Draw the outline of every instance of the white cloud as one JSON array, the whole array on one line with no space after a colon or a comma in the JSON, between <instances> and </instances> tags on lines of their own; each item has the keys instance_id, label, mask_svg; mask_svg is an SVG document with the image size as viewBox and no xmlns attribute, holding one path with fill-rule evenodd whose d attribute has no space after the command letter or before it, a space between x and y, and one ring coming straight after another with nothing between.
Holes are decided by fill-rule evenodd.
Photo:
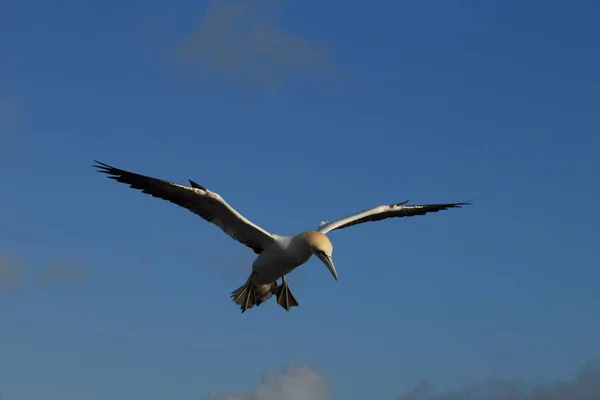
<instances>
[{"instance_id":1,"label":"white cloud","mask_svg":"<svg viewBox=\"0 0 600 400\"><path fill-rule=\"evenodd\" d=\"M0 287L9 287L14 285L23 277L25 270L25 266L17 261L12 259L5 255L0 254Z\"/></svg>"},{"instance_id":2,"label":"white cloud","mask_svg":"<svg viewBox=\"0 0 600 400\"><path fill-rule=\"evenodd\" d=\"M531 385L519 380L506 380L494 379L478 384L441 394L436 395L432 394L430 385L426 383L421 385L420 389L398 396L395 400L520 400L600 400L600 363L591 361L584 364L573 381L560 381Z\"/></svg>"},{"instance_id":3,"label":"white cloud","mask_svg":"<svg viewBox=\"0 0 600 400\"><path fill-rule=\"evenodd\" d=\"M182 47L179 54L182 59L189 62L195 62L198 66L224 72L230 77L246 82L266 84L280 83L290 73L308 72L312 74L326 72L332 69L333 63L328 52L324 47L283 30L278 25L281 8L281 0L211 0L198 28L187 42Z\"/></svg>"},{"instance_id":4,"label":"white cloud","mask_svg":"<svg viewBox=\"0 0 600 400\"><path fill-rule=\"evenodd\" d=\"M396 400L547 400L600 400L600 362L587 362L580 369L574 380L570 381L562 381L532 385L516 380L512 381L496 379L445 393L434 394L430 382L422 381L413 389L396 397ZM306 365L294 365L286 368L279 374L266 374L261 383L245 392L215 395L208 396L213 400L336 400L330 390L329 381L317 372Z\"/></svg>"},{"instance_id":5,"label":"white cloud","mask_svg":"<svg viewBox=\"0 0 600 400\"><path fill-rule=\"evenodd\" d=\"M310 367L303 365L294 365L284 368L282 372L278 374L270 373L265 374L261 383L248 391L236 393L212 396L212 400L319 400L335 400L329 389L329 381Z\"/></svg>"},{"instance_id":6,"label":"white cloud","mask_svg":"<svg viewBox=\"0 0 600 400\"><path fill-rule=\"evenodd\" d=\"M36 274L36 278L40 283L49 284L63 284L78 283L86 281L88 278L88 270L81 266L65 261L56 261L48 264Z\"/></svg>"}]
</instances>

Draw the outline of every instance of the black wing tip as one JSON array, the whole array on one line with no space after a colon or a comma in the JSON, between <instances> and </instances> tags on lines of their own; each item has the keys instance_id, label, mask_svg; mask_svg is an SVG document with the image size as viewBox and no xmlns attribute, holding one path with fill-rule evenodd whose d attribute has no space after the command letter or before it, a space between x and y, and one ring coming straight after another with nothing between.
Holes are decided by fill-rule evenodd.
<instances>
[{"instance_id":1,"label":"black wing tip","mask_svg":"<svg viewBox=\"0 0 600 400\"><path fill-rule=\"evenodd\" d=\"M100 167L107 168L111 168L111 166L102 162L101 162L97 160L92 160L97 164L92 164L93 167L100 168Z\"/></svg>"},{"instance_id":2,"label":"black wing tip","mask_svg":"<svg viewBox=\"0 0 600 400\"><path fill-rule=\"evenodd\" d=\"M463 206L471 205L473 204L471 203L475 201L474 199L463 202L450 203L442 204L441 203L442 206L450 208L460 208ZM399 203L393 204L390 206L395 207L405 205L410 201L408 200Z\"/></svg>"},{"instance_id":3,"label":"black wing tip","mask_svg":"<svg viewBox=\"0 0 600 400\"><path fill-rule=\"evenodd\" d=\"M94 160L94 163L96 164L92 164L92 167L97 169L100 172L104 172L109 170L113 168L109 165L101 162L97 160Z\"/></svg>"},{"instance_id":4,"label":"black wing tip","mask_svg":"<svg viewBox=\"0 0 600 400\"><path fill-rule=\"evenodd\" d=\"M189 183L190 183L191 187L202 190L207 191L207 188L203 187L205 186L200 185L192 180L190 179L188 179Z\"/></svg>"},{"instance_id":5,"label":"black wing tip","mask_svg":"<svg viewBox=\"0 0 600 400\"><path fill-rule=\"evenodd\" d=\"M476 199L472 199L464 202L456 203L457 205L462 206L468 205L472 205L472 204L475 200Z\"/></svg>"},{"instance_id":6,"label":"black wing tip","mask_svg":"<svg viewBox=\"0 0 600 400\"><path fill-rule=\"evenodd\" d=\"M461 208L464 206L470 206L474 200L469 200L469 201L453 203L443 204L442 206L447 209L448 208Z\"/></svg>"},{"instance_id":7,"label":"black wing tip","mask_svg":"<svg viewBox=\"0 0 600 400\"><path fill-rule=\"evenodd\" d=\"M108 175L112 175L116 176L121 175L122 171L109 165L104 163L97 160L93 161L97 164L92 164L92 167L96 168L98 172L103 173Z\"/></svg>"},{"instance_id":8,"label":"black wing tip","mask_svg":"<svg viewBox=\"0 0 600 400\"><path fill-rule=\"evenodd\" d=\"M395 207L407 204L409 201L410 200L407 200L397 203L391 205L391 207Z\"/></svg>"}]
</instances>

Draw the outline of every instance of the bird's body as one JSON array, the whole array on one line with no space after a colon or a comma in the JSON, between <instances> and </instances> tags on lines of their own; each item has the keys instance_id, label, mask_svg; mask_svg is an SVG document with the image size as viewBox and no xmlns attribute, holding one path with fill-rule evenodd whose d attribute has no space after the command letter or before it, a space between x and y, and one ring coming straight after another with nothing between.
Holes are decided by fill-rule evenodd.
<instances>
[{"instance_id":1,"label":"bird's body","mask_svg":"<svg viewBox=\"0 0 600 400\"><path fill-rule=\"evenodd\" d=\"M248 300L244 295L240 296L243 292L252 277L257 300L248 304L248 309L255 305L259 305L263 302L269 299L272 295L277 293L277 280L285 276L295 269L308 261L313 254L310 245L311 241L324 240L329 241L325 235L315 231L306 231L298 235L288 236L273 235L275 240L262 252L258 256L252 264L252 272L247 282L239 288L232 292L232 297L237 304L244 306ZM289 303L297 305L297 302L290 291L289 296ZM332 272L337 280L337 273L334 268Z\"/></svg>"},{"instance_id":2,"label":"bird's body","mask_svg":"<svg viewBox=\"0 0 600 400\"><path fill-rule=\"evenodd\" d=\"M308 261L312 254L312 252L304 239L303 234L293 236L276 236L272 244L259 254L252 265L252 269L257 275L256 283L270 283L289 273L296 268Z\"/></svg>"},{"instance_id":3,"label":"bird's body","mask_svg":"<svg viewBox=\"0 0 600 400\"><path fill-rule=\"evenodd\" d=\"M308 230L296 235L283 236L270 233L246 219L234 209L218 194L190 180L191 187L118 169L96 161L100 172L108 174L110 178L129 185L135 189L140 189L145 193L174 203L191 211L217 226L233 238L249 247L258 255L252 265L252 271L244 284L232 292L231 296L234 302L241 306L242 312L269 299L275 293L278 303L287 310L299 304L288 287L285 276L308 261L315 254L327 267L337 281L338 275L332 260L333 247L327 235L331 231L370 221L376 221L393 217L405 217L425 214L469 204L470 202L420 205L405 205L407 202L378 206L332 222L322 222L317 230ZM282 280L281 285L277 285L278 278Z\"/></svg>"}]
</instances>

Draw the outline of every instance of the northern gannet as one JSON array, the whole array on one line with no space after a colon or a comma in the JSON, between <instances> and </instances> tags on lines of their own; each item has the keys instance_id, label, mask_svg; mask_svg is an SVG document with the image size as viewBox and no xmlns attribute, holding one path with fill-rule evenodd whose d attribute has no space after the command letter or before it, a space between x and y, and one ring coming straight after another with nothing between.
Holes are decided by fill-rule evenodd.
<instances>
[{"instance_id":1,"label":"northern gannet","mask_svg":"<svg viewBox=\"0 0 600 400\"><path fill-rule=\"evenodd\" d=\"M293 270L306 262L313 254L322 261L337 281L338 275L332 260L333 247L326 234L335 230L366 222L398 217L407 217L470 205L470 202L435 204L407 205L408 201L389 205L382 205L368 209L332 222L322 221L316 230L308 230L296 235L284 236L268 232L245 218L233 208L217 193L189 180L191 187L115 168L95 160L98 172L105 173L110 178L158 198L164 199L185 208L217 226L233 238L252 249L258 255L252 265L252 271L246 282L231 293L231 299L240 306L242 313L254 306L258 306L275 294L279 305L287 310L300 304L290 290L285 277ZM281 279L281 284L277 285L277 279Z\"/></svg>"}]
</instances>

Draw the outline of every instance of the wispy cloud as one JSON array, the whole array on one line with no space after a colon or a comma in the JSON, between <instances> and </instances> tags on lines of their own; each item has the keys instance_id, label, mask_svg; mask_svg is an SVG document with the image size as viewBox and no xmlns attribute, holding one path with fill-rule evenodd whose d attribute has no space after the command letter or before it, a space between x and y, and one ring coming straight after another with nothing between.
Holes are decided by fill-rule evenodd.
<instances>
[{"instance_id":1,"label":"wispy cloud","mask_svg":"<svg viewBox=\"0 0 600 400\"><path fill-rule=\"evenodd\" d=\"M327 49L323 46L286 31L281 26L282 0L210 0L208 7L202 17L198 28L178 51L178 59L192 63L205 70L224 72L230 77L246 83L255 83L269 85L281 83L289 74L298 73L321 74L329 72L333 69L333 61Z\"/></svg>"},{"instance_id":2,"label":"wispy cloud","mask_svg":"<svg viewBox=\"0 0 600 400\"><path fill-rule=\"evenodd\" d=\"M286 367L280 374L268 373L264 375L262 383L246 392L218 395L208 395L214 400L324 400L333 400L334 398L330 391L328 380L313 369L304 365L294 365Z\"/></svg>"},{"instance_id":3,"label":"wispy cloud","mask_svg":"<svg viewBox=\"0 0 600 400\"><path fill-rule=\"evenodd\" d=\"M491 400L600 400L600 363L593 360L582 365L574 380L570 381L559 381L534 385L518 380L508 380L494 379L478 384L445 393L434 395L432 391L432 387L427 381L423 382L411 391L397 397L396 400L479 400L483 399Z\"/></svg>"},{"instance_id":4,"label":"wispy cloud","mask_svg":"<svg viewBox=\"0 0 600 400\"><path fill-rule=\"evenodd\" d=\"M600 400L600 362L586 362L572 381L562 381L532 385L520 381L492 380L446 393L434 394L430 382L424 381L408 392L397 396L395 400L547 400ZM211 400L339 400L332 394L328 380L316 371L307 366L298 365L288 367L278 374L266 374L261 383L245 392L215 395L209 394Z\"/></svg>"},{"instance_id":5,"label":"wispy cloud","mask_svg":"<svg viewBox=\"0 0 600 400\"><path fill-rule=\"evenodd\" d=\"M88 279L88 269L80 265L67 261L55 261L47 264L44 268L40 269L36 275L36 279L39 283L46 284L71 284L82 283Z\"/></svg>"},{"instance_id":6,"label":"wispy cloud","mask_svg":"<svg viewBox=\"0 0 600 400\"><path fill-rule=\"evenodd\" d=\"M25 265L21 263L14 259L0 253L0 288L5 287L5 288L14 286L20 279L24 277L25 269Z\"/></svg>"},{"instance_id":7,"label":"wispy cloud","mask_svg":"<svg viewBox=\"0 0 600 400\"><path fill-rule=\"evenodd\" d=\"M32 277L35 283L46 285L54 285L77 284L83 283L89 279L89 272L88 268L80 264L67 261L52 261L36 271ZM31 282L27 277L28 264L18 259L12 257L4 253L0 253L0 290L14 289L24 283L27 288Z\"/></svg>"}]
</instances>

